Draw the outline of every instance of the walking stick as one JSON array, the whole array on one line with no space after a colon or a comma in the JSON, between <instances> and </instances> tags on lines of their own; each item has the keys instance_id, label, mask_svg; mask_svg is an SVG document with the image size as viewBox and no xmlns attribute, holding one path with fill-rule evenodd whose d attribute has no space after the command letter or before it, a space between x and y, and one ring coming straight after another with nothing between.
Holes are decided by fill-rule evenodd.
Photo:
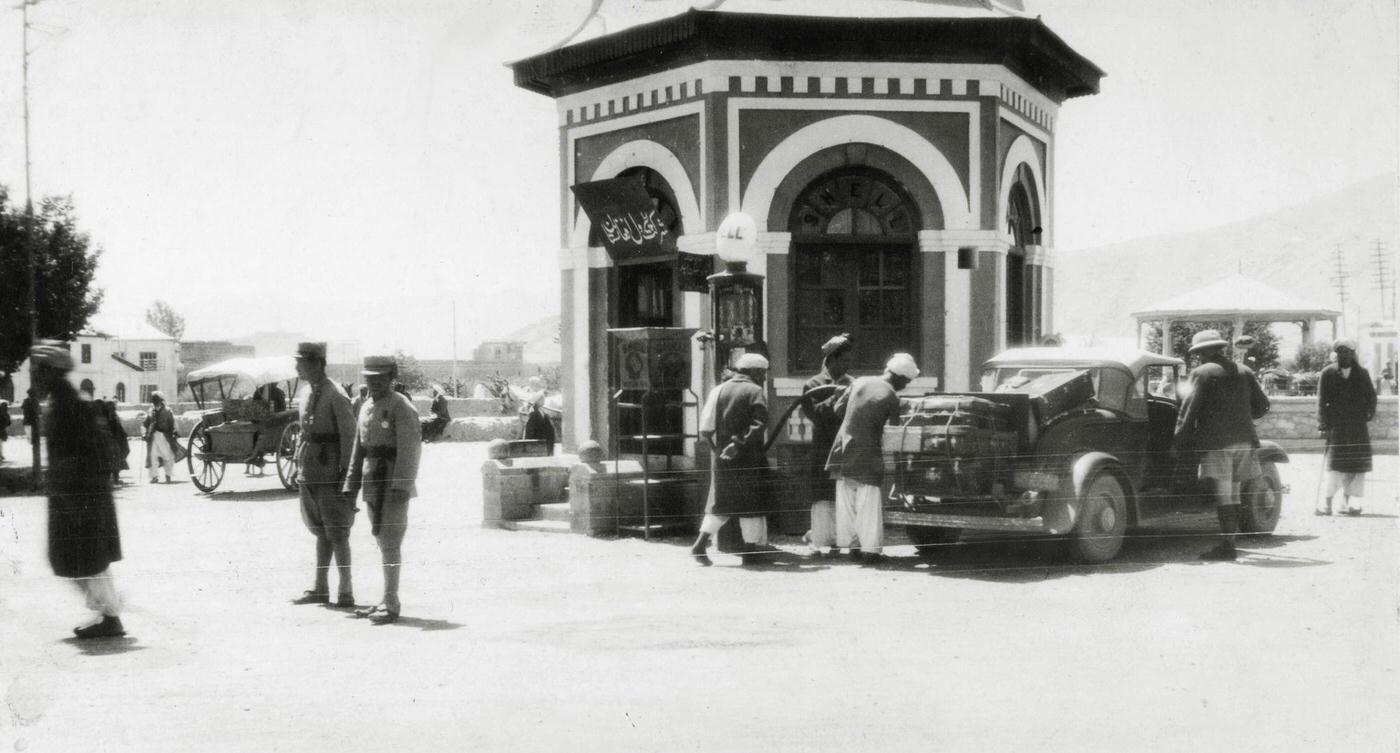
<instances>
[{"instance_id":1,"label":"walking stick","mask_svg":"<svg viewBox=\"0 0 1400 753\"><path fill-rule=\"evenodd\" d=\"M1332 429L1323 429L1324 443L1324 450L1319 469L1315 495L1315 513L1322 514L1323 509L1322 504L1323 484L1329 462L1332 442ZM1326 503L1326 514L1331 514L1330 498Z\"/></svg>"}]
</instances>

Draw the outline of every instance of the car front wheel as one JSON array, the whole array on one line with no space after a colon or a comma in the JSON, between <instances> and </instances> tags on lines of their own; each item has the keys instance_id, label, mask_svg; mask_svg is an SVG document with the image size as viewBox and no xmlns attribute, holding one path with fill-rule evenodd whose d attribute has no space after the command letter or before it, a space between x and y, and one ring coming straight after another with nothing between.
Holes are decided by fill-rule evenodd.
<instances>
[{"instance_id":1,"label":"car front wheel","mask_svg":"<svg viewBox=\"0 0 1400 753\"><path fill-rule=\"evenodd\" d=\"M1240 527L1242 532L1253 534L1272 534L1279 521L1282 499L1282 486L1276 465L1270 461L1262 464L1263 475L1245 482L1241 488L1241 512Z\"/></svg>"},{"instance_id":2,"label":"car front wheel","mask_svg":"<svg viewBox=\"0 0 1400 753\"><path fill-rule=\"evenodd\" d=\"M1073 532L1070 536L1070 548L1072 557L1081 563L1095 564L1109 561L1117 555L1122 546L1127 525L1127 496L1120 480L1110 473L1100 473L1092 478L1085 487L1080 500L1079 515Z\"/></svg>"}]
</instances>

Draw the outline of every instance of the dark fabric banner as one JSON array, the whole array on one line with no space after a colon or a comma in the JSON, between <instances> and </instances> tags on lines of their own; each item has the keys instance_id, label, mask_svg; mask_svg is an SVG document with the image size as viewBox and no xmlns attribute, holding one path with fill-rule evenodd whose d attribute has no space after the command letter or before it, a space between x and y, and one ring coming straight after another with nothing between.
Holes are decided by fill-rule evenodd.
<instances>
[{"instance_id":1,"label":"dark fabric banner","mask_svg":"<svg viewBox=\"0 0 1400 753\"><path fill-rule=\"evenodd\" d=\"M660 221L654 206L643 185L635 179L617 178L573 185L571 189L592 223L600 232L604 246L615 261L676 255L676 240Z\"/></svg>"}]
</instances>

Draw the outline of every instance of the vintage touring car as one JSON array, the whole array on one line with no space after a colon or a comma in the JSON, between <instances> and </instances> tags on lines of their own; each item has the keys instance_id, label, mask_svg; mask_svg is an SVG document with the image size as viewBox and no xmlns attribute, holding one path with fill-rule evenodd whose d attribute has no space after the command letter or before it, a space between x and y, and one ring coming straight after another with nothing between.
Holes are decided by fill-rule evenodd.
<instances>
[{"instance_id":1,"label":"vintage touring car","mask_svg":"<svg viewBox=\"0 0 1400 753\"><path fill-rule=\"evenodd\" d=\"M979 393L933 395L905 400L898 424L885 427L882 446L890 489L885 506L886 524L903 525L921 555L935 558L966 531L1018 532L1064 537L1074 558L1091 564L1111 560L1120 552L1126 531L1155 517L1207 509L1210 502L1197 481L1191 459L1176 457L1171 448L1185 366L1180 359L1139 351L1118 352L1079 348L1027 348L1008 350L985 363ZM1277 467L1289 458L1275 443L1263 442L1258 455L1264 475L1243 485L1242 531L1269 534L1277 525L1283 489Z\"/></svg>"}]
</instances>

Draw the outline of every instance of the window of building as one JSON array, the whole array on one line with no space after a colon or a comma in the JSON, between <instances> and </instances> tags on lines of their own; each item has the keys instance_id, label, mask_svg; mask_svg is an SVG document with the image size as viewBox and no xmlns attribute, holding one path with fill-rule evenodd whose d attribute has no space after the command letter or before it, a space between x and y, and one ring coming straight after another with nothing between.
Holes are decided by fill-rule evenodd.
<instances>
[{"instance_id":1,"label":"window of building","mask_svg":"<svg viewBox=\"0 0 1400 753\"><path fill-rule=\"evenodd\" d=\"M126 402L126 385L120 382L115 385L114 394L114 398L116 402L122 403Z\"/></svg>"},{"instance_id":2,"label":"window of building","mask_svg":"<svg viewBox=\"0 0 1400 753\"><path fill-rule=\"evenodd\" d=\"M90 364L92 361L92 349L91 344L82 344L81 346L80 353L81 363L86 364Z\"/></svg>"},{"instance_id":3,"label":"window of building","mask_svg":"<svg viewBox=\"0 0 1400 753\"><path fill-rule=\"evenodd\" d=\"M140 401L143 403L149 403L151 400L151 395L159 389L159 386L154 384L144 384L139 387Z\"/></svg>"},{"instance_id":4,"label":"window of building","mask_svg":"<svg viewBox=\"0 0 1400 753\"><path fill-rule=\"evenodd\" d=\"M837 333L850 332L855 340L853 369L878 372L893 351L917 352L918 340L914 270L918 210L890 177L865 167L827 175L812 184L797 200L789 223L793 233L793 364L800 373L821 368L820 345Z\"/></svg>"},{"instance_id":5,"label":"window of building","mask_svg":"<svg viewBox=\"0 0 1400 753\"><path fill-rule=\"evenodd\" d=\"M156 352L144 351L139 354L139 365L143 370L154 371L158 369L158 361Z\"/></svg>"}]
</instances>

